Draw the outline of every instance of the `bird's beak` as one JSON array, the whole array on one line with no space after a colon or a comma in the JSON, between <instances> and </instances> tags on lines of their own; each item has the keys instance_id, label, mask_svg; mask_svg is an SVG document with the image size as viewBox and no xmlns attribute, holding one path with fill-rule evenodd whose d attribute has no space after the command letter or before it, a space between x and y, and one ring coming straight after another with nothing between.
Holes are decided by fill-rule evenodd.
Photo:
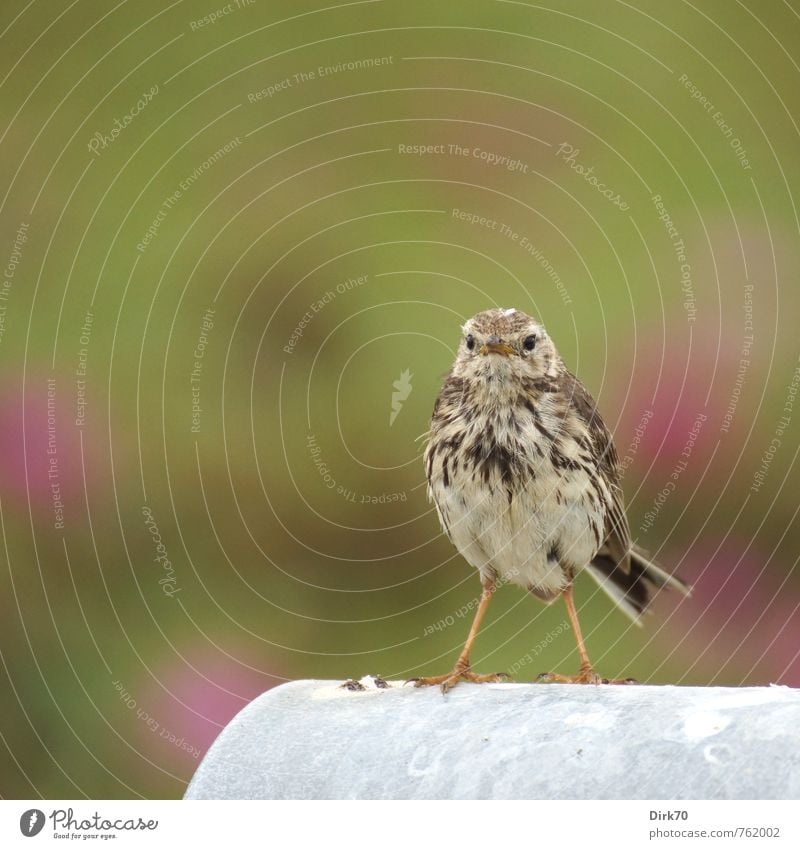
<instances>
[{"instance_id":1,"label":"bird's beak","mask_svg":"<svg viewBox=\"0 0 800 849\"><path fill-rule=\"evenodd\" d=\"M497 337L489 337L486 342L479 350L480 354L485 355L492 353L500 354L507 357L513 353L513 348L503 342Z\"/></svg>"}]
</instances>

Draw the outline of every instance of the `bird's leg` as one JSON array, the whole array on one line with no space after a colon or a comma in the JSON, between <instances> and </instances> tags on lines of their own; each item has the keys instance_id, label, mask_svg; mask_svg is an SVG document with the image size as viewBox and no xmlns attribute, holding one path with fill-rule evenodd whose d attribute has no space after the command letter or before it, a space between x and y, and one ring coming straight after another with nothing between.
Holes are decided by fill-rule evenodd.
<instances>
[{"instance_id":1,"label":"bird's leg","mask_svg":"<svg viewBox=\"0 0 800 849\"><path fill-rule=\"evenodd\" d=\"M452 672L445 675L412 679L415 687L440 685L444 694L461 680L476 683L497 682L510 677L505 673L499 673L484 675L479 675L472 672L470 665L470 655L473 644L477 636L480 625L495 589L494 581L488 580L483 583L482 595L465 644Z\"/></svg>"},{"instance_id":2,"label":"bird's leg","mask_svg":"<svg viewBox=\"0 0 800 849\"><path fill-rule=\"evenodd\" d=\"M590 683L598 683L598 676L595 674L586 649L574 601L573 592L573 586L571 582L563 594L567 608L572 628L576 639L580 660L580 672L577 677L579 681Z\"/></svg>"},{"instance_id":3,"label":"bird's leg","mask_svg":"<svg viewBox=\"0 0 800 849\"><path fill-rule=\"evenodd\" d=\"M631 684L636 683L633 678L611 680L602 678L595 673L587 653L574 602L572 581L563 592L563 594L571 624L576 639L580 660L580 672L575 676L565 676L554 673L542 673L538 678L539 682L552 683L607 684Z\"/></svg>"}]
</instances>

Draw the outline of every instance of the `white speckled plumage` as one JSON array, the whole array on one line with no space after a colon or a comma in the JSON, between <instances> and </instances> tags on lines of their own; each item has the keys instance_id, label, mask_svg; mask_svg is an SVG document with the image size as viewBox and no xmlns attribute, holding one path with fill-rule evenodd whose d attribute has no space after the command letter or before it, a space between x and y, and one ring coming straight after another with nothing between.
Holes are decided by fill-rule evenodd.
<instances>
[{"instance_id":1,"label":"white speckled plumage","mask_svg":"<svg viewBox=\"0 0 800 849\"><path fill-rule=\"evenodd\" d=\"M456 359L437 400L425 453L429 495L436 506L443 527L464 558L479 571L484 582L515 583L547 601L555 599L587 566L604 589L631 617L636 617L650 600L647 583L685 588L681 582L661 570L630 544L612 439L586 389L566 368L541 323L515 309L497 309L480 313L466 323Z\"/></svg>"}]
</instances>

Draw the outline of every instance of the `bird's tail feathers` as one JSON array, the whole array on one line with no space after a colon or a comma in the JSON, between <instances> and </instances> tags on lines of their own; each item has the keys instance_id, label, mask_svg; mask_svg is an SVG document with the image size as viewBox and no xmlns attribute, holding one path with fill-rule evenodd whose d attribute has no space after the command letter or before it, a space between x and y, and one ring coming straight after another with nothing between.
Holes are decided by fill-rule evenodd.
<instances>
[{"instance_id":1,"label":"bird's tail feathers","mask_svg":"<svg viewBox=\"0 0 800 849\"><path fill-rule=\"evenodd\" d=\"M681 579L667 572L650 560L642 550L633 545L630 552L630 571L624 572L612 558L602 552L589 564L588 571L606 593L635 624L641 625L641 615L647 610L651 597L651 587L675 589L685 595L690 595L690 587Z\"/></svg>"},{"instance_id":2,"label":"bird's tail feathers","mask_svg":"<svg viewBox=\"0 0 800 849\"><path fill-rule=\"evenodd\" d=\"M631 565L635 565L644 572L645 578L657 587L673 589L686 596L691 596L691 586L681 578L664 570L649 558L647 554L638 546L632 545L630 553Z\"/></svg>"}]
</instances>

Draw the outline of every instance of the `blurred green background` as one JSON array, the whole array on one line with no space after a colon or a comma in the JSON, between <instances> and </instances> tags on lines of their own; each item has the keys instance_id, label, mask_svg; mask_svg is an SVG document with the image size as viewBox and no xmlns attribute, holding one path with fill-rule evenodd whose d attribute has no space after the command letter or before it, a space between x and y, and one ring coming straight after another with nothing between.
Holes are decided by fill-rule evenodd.
<instances>
[{"instance_id":1,"label":"blurred green background","mask_svg":"<svg viewBox=\"0 0 800 849\"><path fill-rule=\"evenodd\" d=\"M205 751L227 721L259 692L288 679L437 674L450 669L470 625L463 611L480 590L477 577L445 539L425 495L421 436L466 317L491 306L514 306L542 318L569 367L589 386L617 439L634 538L696 585L691 600L660 596L644 629L635 629L585 577L577 592L590 653L601 672L665 684L800 684L798 544L798 235L800 3L706 2L364 2L99 2L32 4L7 0L0 21L0 190L0 505L2 509L0 791L6 797L179 797ZM577 657L561 603L548 607L511 586L497 593L472 659L478 671L509 669L523 682L546 670L575 671Z\"/></svg>"}]
</instances>

